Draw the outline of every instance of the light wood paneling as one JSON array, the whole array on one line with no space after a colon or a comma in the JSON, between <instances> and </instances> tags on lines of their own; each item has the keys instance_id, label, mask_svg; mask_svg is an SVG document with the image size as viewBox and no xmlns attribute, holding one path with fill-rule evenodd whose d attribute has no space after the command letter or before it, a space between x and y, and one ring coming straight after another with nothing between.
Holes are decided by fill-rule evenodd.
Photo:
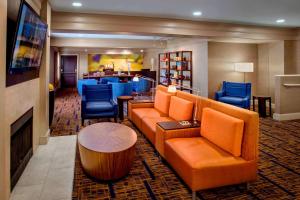
<instances>
[{"instance_id":1,"label":"light wood paneling","mask_svg":"<svg viewBox=\"0 0 300 200\"><path fill-rule=\"evenodd\" d=\"M187 36L210 37L235 38L266 40L278 39L282 40L284 39L289 40L297 38L297 30L290 28L278 28L262 26L241 25L235 24L211 22L201 22L173 19L142 17L122 16L98 14L86 14L61 12L53 12L52 25L52 29L55 31L78 32L99 32L127 33L146 34L155 34L176 36L177 35Z\"/></svg>"}]
</instances>

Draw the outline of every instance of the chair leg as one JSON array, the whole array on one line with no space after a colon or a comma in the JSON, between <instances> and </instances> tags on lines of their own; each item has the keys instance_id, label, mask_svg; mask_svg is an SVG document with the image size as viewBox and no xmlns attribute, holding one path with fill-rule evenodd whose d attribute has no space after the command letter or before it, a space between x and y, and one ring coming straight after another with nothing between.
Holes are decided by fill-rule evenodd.
<instances>
[{"instance_id":1,"label":"chair leg","mask_svg":"<svg viewBox=\"0 0 300 200\"><path fill-rule=\"evenodd\" d=\"M117 117L114 117L114 122L117 123Z\"/></svg>"},{"instance_id":2,"label":"chair leg","mask_svg":"<svg viewBox=\"0 0 300 200\"><path fill-rule=\"evenodd\" d=\"M196 191L192 191L192 200L196 200Z\"/></svg>"},{"instance_id":3,"label":"chair leg","mask_svg":"<svg viewBox=\"0 0 300 200\"><path fill-rule=\"evenodd\" d=\"M84 119L82 117L81 123L83 127L84 125Z\"/></svg>"}]
</instances>

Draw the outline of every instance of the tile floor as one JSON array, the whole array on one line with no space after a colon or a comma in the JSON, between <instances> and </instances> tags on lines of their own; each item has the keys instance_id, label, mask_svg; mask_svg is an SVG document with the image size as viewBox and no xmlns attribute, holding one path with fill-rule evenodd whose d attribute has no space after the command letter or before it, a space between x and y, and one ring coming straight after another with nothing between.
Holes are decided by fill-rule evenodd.
<instances>
[{"instance_id":1,"label":"tile floor","mask_svg":"<svg viewBox=\"0 0 300 200\"><path fill-rule=\"evenodd\" d=\"M74 170L76 146L76 135L70 136L50 137L49 141L47 145L40 145L28 164L26 168L14 189L11 196L10 200L70 200L72 197L72 193Z\"/></svg>"}]
</instances>

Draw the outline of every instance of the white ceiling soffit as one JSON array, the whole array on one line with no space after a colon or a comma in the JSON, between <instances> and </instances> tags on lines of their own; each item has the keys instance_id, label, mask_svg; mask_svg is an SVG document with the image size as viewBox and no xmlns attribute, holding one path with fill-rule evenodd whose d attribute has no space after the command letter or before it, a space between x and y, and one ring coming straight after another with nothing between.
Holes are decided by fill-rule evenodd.
<instances>
[{"instance_id":1,"label":"white ceiling soffit","mask_svg":"<svg viewBox=\"0 0 300 200\"><path fill-rule=\"evenodd\" d=\"M169 37L153 36L137 35L133 35L115 34L102 34L84 33L66 33L56 32L52 32L51 35L51 37L62 38L73 38L92 39L113 39L140 40L166 40L170 39Z\"/></svg>"},{"instance_id":2,"label":"white ceiling soffit","mask_svg":"<svg viewBox=\"0 0 300 200\"><path fill-rule=\"evenodd\" d=\"M120 15L143 16L184 19L189 20L229 22L247 24L279 26L300 27L300 0L109 0L111 1L103 0L50 0L53 10L58 11L89 13L99 13ZM78 2L82 3L82 7L73 7L72 2ZM202 16L192 16L195 11L202 11ZM279 19L285 19L285 23L279 24L275 22Z\"/></svg>"}]
</instances>

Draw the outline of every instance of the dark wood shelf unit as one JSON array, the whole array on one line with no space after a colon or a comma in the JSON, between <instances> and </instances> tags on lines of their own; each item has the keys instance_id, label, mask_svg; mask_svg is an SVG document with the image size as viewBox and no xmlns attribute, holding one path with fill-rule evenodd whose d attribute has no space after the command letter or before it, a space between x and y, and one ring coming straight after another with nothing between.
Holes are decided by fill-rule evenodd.
<instances>
[{"instance_id":1,"label":"dark wood shelf unit","mask_svg":"<svg viewBox=\"0 0 300 200\"><path fill-rule=\"evenodd\" d=\"M160 53L159 56L159 71L158 69L159 84L165 85L169 85L173 82L175 82L178 87L176 87L180 90L185 90L182 86L187 86L191 88L192 88L192 81L193 83L192 76L193 65L192 58L192 51L174 51L176 52L172 52Z\"/></svg>"}]
</instances>

